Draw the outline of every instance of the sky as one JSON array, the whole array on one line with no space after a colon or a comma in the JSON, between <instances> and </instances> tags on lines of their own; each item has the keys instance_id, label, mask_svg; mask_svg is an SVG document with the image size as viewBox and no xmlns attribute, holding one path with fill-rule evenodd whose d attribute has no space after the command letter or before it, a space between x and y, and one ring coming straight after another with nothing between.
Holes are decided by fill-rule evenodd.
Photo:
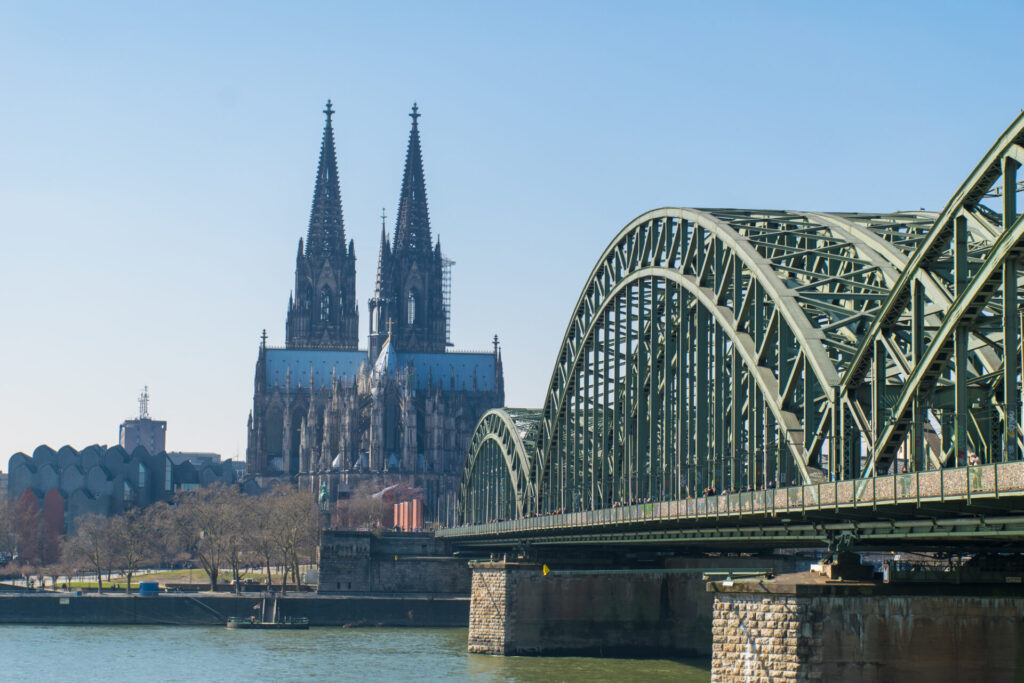
<instances>
[{"instance_id":1,"label":"sky","mask_svg":"<svg viewBox=\"0 0 1024 683\"><path fill-rule=\"evenodd\" d=\"M281 345L298 239L306 233L327 98L332 99L346 233L356 244L361 340L365 340L383 207L393 232L413 101L418 102L431 225L453 267L452 337L457 349L488 350L494 333L502 340L507 406L540 407L569 316L597 258L620 229L647 209L670 206L857 211L940 209L1024 104L1024 3L864 2L314 2L0 2L0 470L10 454L39 446L116 444L119 422L136 414L138 393L149 385L152 417L168 421L167 449L209 451L243 460L260 331Z\"/></svg>"}]
</instances>

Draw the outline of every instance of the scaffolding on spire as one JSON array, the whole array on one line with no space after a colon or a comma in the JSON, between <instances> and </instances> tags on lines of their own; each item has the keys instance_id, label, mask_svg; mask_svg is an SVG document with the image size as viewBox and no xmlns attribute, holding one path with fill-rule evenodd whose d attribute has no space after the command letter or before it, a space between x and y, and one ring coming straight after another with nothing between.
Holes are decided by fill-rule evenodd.
<instances>
[{"instance_id":1,"label":"scaffolding on spire","mask_svg":"<svg viewBox=\"0 0 1024 683\"><path fill-rule=\"evenodd\" d=\"M455 265L455 261L445 256L442 256L442 303L445 321L445 345L449 347L453 346L451 339L451 268Z\"/></svg>"}]
</instances>

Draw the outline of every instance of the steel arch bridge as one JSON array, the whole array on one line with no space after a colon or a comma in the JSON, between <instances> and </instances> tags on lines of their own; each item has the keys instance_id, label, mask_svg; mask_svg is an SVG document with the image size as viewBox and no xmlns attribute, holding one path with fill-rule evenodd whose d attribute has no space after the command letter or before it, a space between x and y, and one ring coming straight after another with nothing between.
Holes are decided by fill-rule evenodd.
<instances>
[{"instance_id":1,"label":"steel arch bridge","mask_svg":"<svg viewBox=\"0 0 1024 683\"><path fill-rule=\"evenodd\" d=\"M541 410L492 409L479 421L467 454L457 503L459 524L475 525L699 498L708 495L845 483L855 502L878 477L1018 461L1021 456L1021 347L1024 223L1017 211L1018 169L1024 162L1024 114L1003 133L941 212L872 214L672 208L651 210L629 223L610 243L587 278L564 335Z\"/></svg>"}]
</instances>

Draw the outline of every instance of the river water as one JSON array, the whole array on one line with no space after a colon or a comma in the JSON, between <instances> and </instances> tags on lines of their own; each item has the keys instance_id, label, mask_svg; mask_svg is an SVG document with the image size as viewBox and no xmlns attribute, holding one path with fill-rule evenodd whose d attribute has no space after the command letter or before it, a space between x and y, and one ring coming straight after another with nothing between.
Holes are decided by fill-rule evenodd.
<instances>
[{"instance_id":1,"label":"river water","mask_svg":"<svg viewBox=\"0 0 1024 683\"><path fill-rule=\"evenodd\" d=\"M131 681L135 682L320 681L469 681L520 682L575 681L646 681L669 680L685 683L709 682L708 662L557 657L499 657L467 654L467 629L315 628L299 632L236 631L215 627L109 626L46 626L0 625L0 679L7 681Z\"/></svg>"}]
</instances>

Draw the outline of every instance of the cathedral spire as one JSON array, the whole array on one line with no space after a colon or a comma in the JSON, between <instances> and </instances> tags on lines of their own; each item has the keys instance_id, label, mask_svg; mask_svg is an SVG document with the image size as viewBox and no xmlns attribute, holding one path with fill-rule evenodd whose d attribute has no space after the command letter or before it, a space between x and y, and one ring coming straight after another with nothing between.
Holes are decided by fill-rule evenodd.
<instances>
[{"instance_id":1,"label":"cathedral spire","mask_svg":"<svg viewBox=\"0 0 1024 683\"><path fill-rule=\"evenodd\" d=\"M286 344L287 348L308 347L330 347L342 349L356 349L358 341L358 312L355 295L355 262L354 245L345 241L337 162L332 122L334 111L329 99L324 112L325 122L309 225L305 241L299 239L299 249L296 259L294 301L290 301L286 324Z\"/></svg>"},{"instance_id":2,"label":"cathedral spire","mask_svg":"<svg viewBox=\"0 0 1024 683\"><path fill-rule=\"evenodd\" d=\"M395 232L394 245L395 251L429 251L431 247L431 238L421 150L418 129L418 106L414 102L410 115L412 121Z\"/></svg>"},{"instance_id":3,"label":"cathedral spire","mask_svg":"<svg viewBox=\"0 0 1024 683\"><path fill-rule=\"evenodd\" d=\"M336 248L345 249L345 240L337 162L332 123L334 111L328 99L324 113L326 117L309 226L306 242L306 254L312 255L328 254Z\"/></svg>"}]
</instances>

